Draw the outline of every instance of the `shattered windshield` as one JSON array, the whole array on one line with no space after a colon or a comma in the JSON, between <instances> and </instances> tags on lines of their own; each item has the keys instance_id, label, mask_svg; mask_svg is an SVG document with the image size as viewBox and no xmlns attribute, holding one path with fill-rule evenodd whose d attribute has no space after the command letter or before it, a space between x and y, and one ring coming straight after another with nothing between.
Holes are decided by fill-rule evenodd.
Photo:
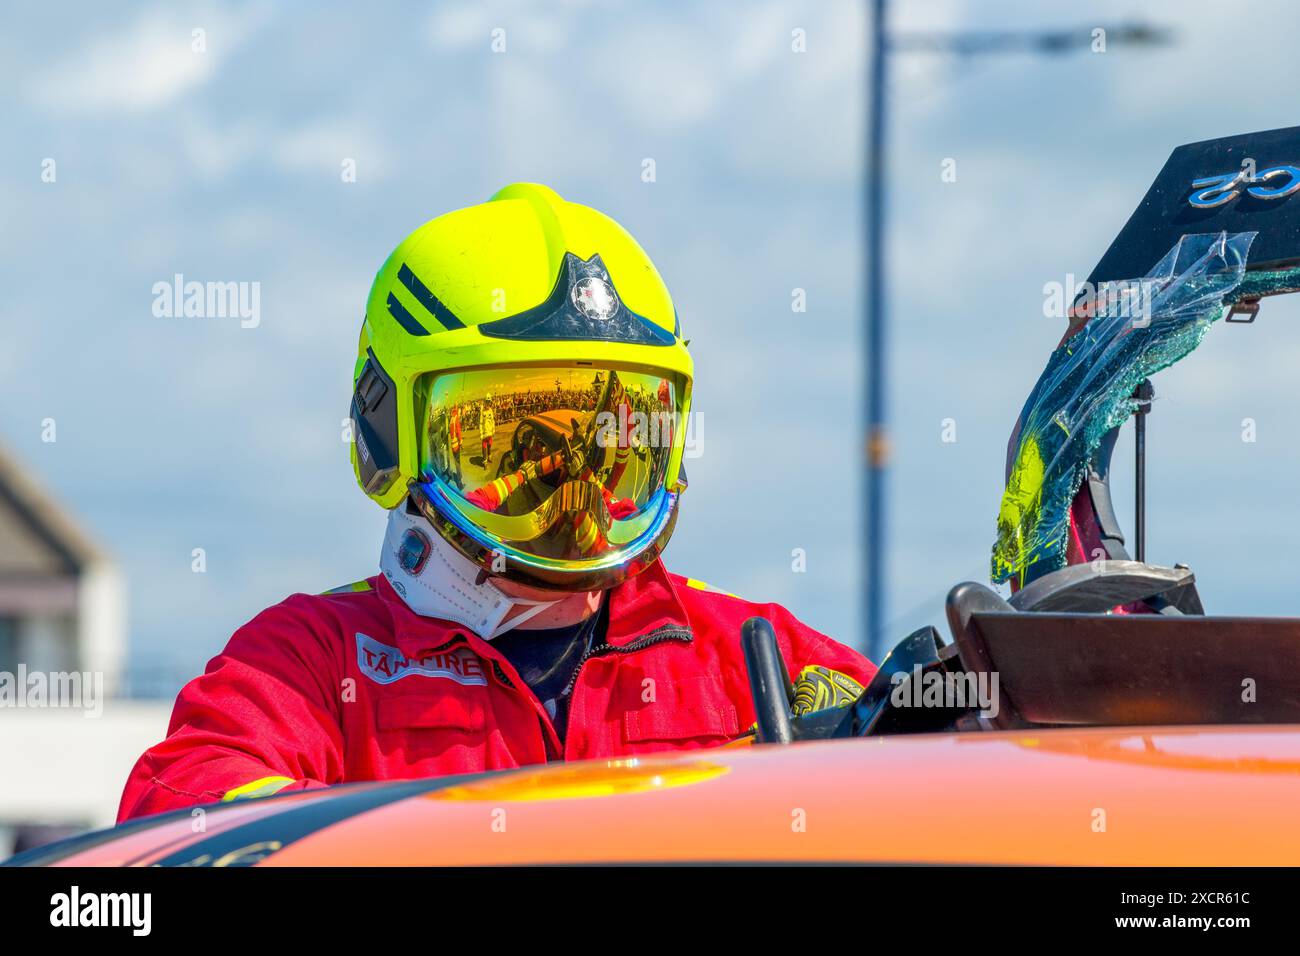
<instances>
[{"instance_id":1,"label":"shattered windshield","mask_svg":"<svg viewBox=\"0 0 1300 956\"><path fill-rule=\"evenodd\" d=\"M1297 270L1246 276L1247 257L1256 232L1184 235L1142 279L1105 284L1074 311L1086 321L1052 353L1022 412L1009 463L1008 478L998 515L997 539L992 552L991 580L1024 585L1028 568L1036 575L1065 567L1070 506L1105 435L1125 421L1136 410L1135 389L1144 380L1183 358L1198 346L1211 324L1225 314L1231 302L1244 295L1262 295L1296 283Z\"/></svg>"}]
</instances>

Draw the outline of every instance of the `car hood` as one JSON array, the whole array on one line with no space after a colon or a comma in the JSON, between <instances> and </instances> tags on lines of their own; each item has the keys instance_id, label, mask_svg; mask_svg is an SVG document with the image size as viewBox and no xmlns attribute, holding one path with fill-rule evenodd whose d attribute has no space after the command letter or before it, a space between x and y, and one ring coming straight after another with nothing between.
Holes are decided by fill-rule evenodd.
<instances>
[{"instance_id":1,"label":"car hood","mask_svg":"<svg viewBox=\"0 0 1300 956\"><path fill-rule=\"evenodd\" d=\"M448 865L663 862L829 862L1088 865L1293 865L1300 860L1300 833L1292 816L1300 800L1300 729L1290 727L1212 728L1163 727L924 735L839 740L780 747L728 747L669 755L551 765L427 780L355 784L158 815L28 852L10 863L37 865Z\"/></svg>"}]
</instances>

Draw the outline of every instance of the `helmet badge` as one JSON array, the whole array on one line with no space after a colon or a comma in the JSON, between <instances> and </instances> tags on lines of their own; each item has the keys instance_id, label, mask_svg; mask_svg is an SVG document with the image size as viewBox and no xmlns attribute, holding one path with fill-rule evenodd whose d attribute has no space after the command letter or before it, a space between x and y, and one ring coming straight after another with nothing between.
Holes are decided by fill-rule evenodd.
<instances>
[{"instance_id":1,"label":"helmet badge","mask_svg":"<svg viewBox=\"0 0 1300 956\"><path fill-rule=\"evenodd\" d=\"M588 276L579 280L573 285L571 296L574 307L589 320L606 321L613 317L618 307L618 299L611 285L600 277Z\"/></svg>"}]
</instances>

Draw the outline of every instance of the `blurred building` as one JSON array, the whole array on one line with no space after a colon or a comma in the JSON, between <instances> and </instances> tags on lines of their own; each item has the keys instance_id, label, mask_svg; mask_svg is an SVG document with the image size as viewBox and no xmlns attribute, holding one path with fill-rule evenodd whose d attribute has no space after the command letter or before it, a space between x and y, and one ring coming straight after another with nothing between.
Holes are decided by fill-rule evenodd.
<instances>
[{"instance_id":1,"label":"blurred building","mask_svg":"<svg viewBox=\"0 0 1300 956\"><path fill-rule=\"evenodd\" d=\"M129 701L121 696L127 647L124 585L116 567L81 525L12 458L0 450L0 782L0 858L7 856L16 843L112 824L123 783L135 757L165 734L169 708L165 703Z\"/></svg>"}]
</instances>

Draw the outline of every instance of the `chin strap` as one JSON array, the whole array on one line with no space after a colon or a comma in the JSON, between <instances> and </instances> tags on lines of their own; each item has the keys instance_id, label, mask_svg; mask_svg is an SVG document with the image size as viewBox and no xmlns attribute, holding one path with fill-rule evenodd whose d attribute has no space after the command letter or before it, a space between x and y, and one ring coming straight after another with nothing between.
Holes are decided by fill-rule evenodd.
<instances>
[{"instance_id":1,"label":"chin strap","mask_svg":"<svg viewBox=\"0 0 1300 956\"><path fill-rule=\"evenodd\" d=\"M520 625L558 602L514 598L505 594L488 580L478 583L481 573L478 567L442 538L420 514L409 514L404 502L391 511L380 560L380 570L409 608L421 616L447 620L464 625L484 640L490 640ZM507 621L506 617L515 606L528 608Z\"/></svg>"}]
</instances>

